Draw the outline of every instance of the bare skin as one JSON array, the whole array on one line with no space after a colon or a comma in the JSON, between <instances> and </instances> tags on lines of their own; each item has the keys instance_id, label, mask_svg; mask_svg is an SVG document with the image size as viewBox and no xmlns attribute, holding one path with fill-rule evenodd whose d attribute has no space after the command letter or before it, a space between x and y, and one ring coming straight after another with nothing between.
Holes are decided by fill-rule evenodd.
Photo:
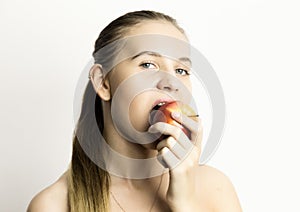
<instances>
[{"instance_id":1,"label":"bare skin","mask_svg":"<svg viewBox=\"0 0 300 212\"><path fill-rule=\"evenodd\" d=\"M234 188L228 177L216 169L205 165L203 166L199 166L197 172L198 185L197 186L196 193L191 195L196 196L200 211L207 212L212 211L229 212L242 211L239 201ZM153 193L155 193L161 177L154 179L154 182L148 181L144 182L137 180L126 181L112 176L116 182L111 189L118 201L126 211L149 211L153 201ZM59 212L68 212L67 199L67 182L65 174L64 174L54 183L37 194L30 203L27 212L50 212L54 211ZM152 211L161 212L171 211L165 199L168 186L168 174L164 174L162 184L158 194L157 199ZM111 211L120 211L121 209L111 196ZM149 186L154 184L154 186L149 189Z\"/></svg>"},{"instance_id":2,"label":"bare skin","mask_svg":"<svg viewBox=\"0 0 300 212\"><path fill-rule=\"evenodd\" d=\"M192 133L192 141L195 145L192 151L179 166L171 170L162 177L158 177L140 180L131 180L111 176L111 185L110 189L117 201L111 196L110 199L111 211L121 211L120 204L125 211L149 211L155 198L157 198L151 211L208 211L237 212L242 211L239 201L234 188L228 177L218 170L208 166L199 166L200 149L202 138L202 127L196 127L195 122L183 116L183 120L173 118L180 123L183 121L185 125ZM111 147L122 154L134 158L142 158L153 157L159 154L164 156L168 150L175 154L173 147L175 141L183 145L191 142L183 137L179 136L181 130L177 127L163 123L158 123L151 126L151 131L160 132L169 136L158 144L153 146L130 143L117 133L110 114L111 109L110 105L110 101L120 83L127 79L131 74L135 74L130 70L137 70L141 61L155 61L148 66L151 68L161 68L168 71L180 80L186 87L190 87L190 82L188 76L176 74L173 70L179 66L179 64L169 59L155 57L146 55L134 61L124 61L117 65L112 73L104 82L104 86L97 86L103 81L101 70L98 66L94 66L91 70L93 78L92 79L95 90L104 102L105 125L104 130L104 137ZM28 212L68 211L67 204L67 186L66 177L64 174L59 180L38 194L34 198L31 202L28 208ZM175 27L169 23L158 21L149 21L134 27L127 36L151 33L154 34L160 34L174 37L178 39L187 41L187 38ZM152 93L146 93L142 96L138 96L132 102L133 117L132 124L138 126L142 126L142 130L150 130L149 126L145 125L149 111L145 112L145 108L149 107L149 103L159 97ZM176 85L164 84L161 89L166 89L170 92L176 92ZM163 180L157 195L156 192L161 179ZM165 162L170 166L168 158L164 157ZM197 123L201 123L200 119Z\"/></svg>"},{"instance_id":3,"label":"bare skin","mask_svg":"<svg viewBox=\"0 0 300 212\"><path fill-rule=\"evenodd\" d=\"M64 212L68 211L67 200L67 184L66 173L64 173L58 180L51 185L40 192L32 199L28 207L27 212L35 212L39 211L42 212L53 211L60 212Z\"/></svg>"}]
</instances>

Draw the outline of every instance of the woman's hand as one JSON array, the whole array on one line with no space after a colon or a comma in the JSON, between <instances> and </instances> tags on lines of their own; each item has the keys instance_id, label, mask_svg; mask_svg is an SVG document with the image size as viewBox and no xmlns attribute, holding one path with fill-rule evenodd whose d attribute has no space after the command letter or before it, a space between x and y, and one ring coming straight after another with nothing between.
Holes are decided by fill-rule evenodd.
<instances>
[{"instance_id":1,"label":"woman's hand","mask_svg":"<svg viewBox=\"0 0 300 212\"><path fill-rule=\"evenodd\" d=\"M149 132L156 133L158 132L168 136L167 138L160 141L157 146L157 149L159 153L158 157L160 162L167 168L169 168L169 185L166 198L172 211L197 211L197 197L195 196L196 190L196 182L197 178L196 171L199 166L199 162L201 150L202 130L201 122L198 118L197 122L182 114L172 113L172 118L190 130L191 134L191 140L186 136L180 128L166 123L160 122L154 124L149 128Z\"/></svg>"}]
</instances>

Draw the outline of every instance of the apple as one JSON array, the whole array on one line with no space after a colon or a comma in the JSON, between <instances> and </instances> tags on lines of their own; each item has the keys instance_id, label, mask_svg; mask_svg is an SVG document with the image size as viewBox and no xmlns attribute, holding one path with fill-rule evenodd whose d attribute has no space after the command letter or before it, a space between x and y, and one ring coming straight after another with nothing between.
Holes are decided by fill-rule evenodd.
<instances>
[{"instance_id":1,"label":"apple","mask_svg":"<svg viewBox=\"0 0 300 212\"><path fill-rule=\"evenodd\" d=\"M187 116L193 116L193 117L197 116L193 109L189 106L181 102L175 101L171 101L173 102L168 102L164 104L161 106L155 106L151 112L150 115L150 124L153 124L159 122L164 122L178 127L187 135L190 140L191 138L191 134L190 130L175 120L173 119L171 114L176 111L180 113L184 114ZM160 140L166 137L165 136L162 138L160 138Z\"/></svg>"}]
</instances>

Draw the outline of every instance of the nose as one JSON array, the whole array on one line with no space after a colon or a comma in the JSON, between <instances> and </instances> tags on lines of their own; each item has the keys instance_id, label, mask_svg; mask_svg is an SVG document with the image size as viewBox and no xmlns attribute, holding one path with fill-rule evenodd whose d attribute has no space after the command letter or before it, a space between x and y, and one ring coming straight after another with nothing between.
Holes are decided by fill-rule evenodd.
<instances>
[{"instance_id":1,"label":"nose","mask_svg":"<svg viewBox=\"0 0 300 212\"><path fill-rule=\"evenodd\" d=\"M179 84L175 77L171 75L167 74L168 75L170 76L165 76L158 82L157 87L158 89L170 92L177 92L179 89Z\"/></svg>"},{"instance_id":2,"label":"nose","mask_svg":"<svg viewBox=\"0 0 300 212\"><path fill-rule=\"evenodd\" d=\"M161 77L157 84L157 88L164 91L173 92L178 92L180 87L180 80L176 77L175 70L174 72L176 63L174 59L163 57L163 62L160 67L161 69L160 68Z\"/></svg>"}]
</instances>

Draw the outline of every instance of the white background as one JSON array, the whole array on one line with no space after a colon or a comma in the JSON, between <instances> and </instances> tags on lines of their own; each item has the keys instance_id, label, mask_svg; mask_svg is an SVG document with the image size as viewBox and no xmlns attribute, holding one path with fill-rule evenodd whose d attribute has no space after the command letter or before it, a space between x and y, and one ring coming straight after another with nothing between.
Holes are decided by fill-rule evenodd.
<instances>
[{"instance_id":1,"label":"white background","mask_svg":"<svg viewBox=\"0 0 300 212\"><path fill-rule=\"evenodd\" d=\"M218 168L230 177L237 191L244 211L300 211L299 200L300 183L299 158L300 82L299 51L300 47L299 12L300 8L297 1L252 0L202 1L177 1L173 0L155 1L146 0L108 1L73 1L1 0L0 5L0 89L1 95L0 126L1 131L0 166L0 211L9 212L24 211L32 197L38 192L55 181L67 168L70 160L73 125L73 97L78 78L85 64L90 60L94 42L102 28L115 18L129 11L144 9L152 9L164 12L176 18L185 29L193 45L204 54L214 68L222 84L225 95L227 108L227 123L221 144L213 157L208 164Z\"/></svg>"}]
</instances>

